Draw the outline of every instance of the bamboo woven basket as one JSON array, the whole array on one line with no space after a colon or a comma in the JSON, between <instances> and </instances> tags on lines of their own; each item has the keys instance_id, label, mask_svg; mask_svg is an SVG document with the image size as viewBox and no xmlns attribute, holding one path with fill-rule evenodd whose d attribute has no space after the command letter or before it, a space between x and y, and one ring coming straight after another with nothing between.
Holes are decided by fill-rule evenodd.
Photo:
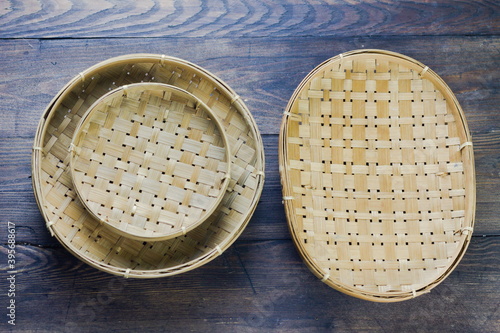
<instances>
[{"instance_id":1,"label":"bamboo woven basket","mask_svg":"<svg viewBox=\"0 0 500 333\"><path fill-rule=\"evenodd\" d=\"M241 98L225 83L204 69L187 61L162 55L146 54L135 54L113 58L95 65L76 76L56 95L42 115L34 141L32 164L34 193L39 207L50 231L70 252L83 261L106 272L126 277L149 278L173 275L185 272L207 263L218 256L234 242L247 225L256 207L262 191L264 180L264 156L262 140L254 120ZM231 163L231 178L221 203L214 213L199 226L183 235L167 240L151 242L140 241L122 236L107 228L89 213L78 198L73 185L69 168L71 140L78 124L89 107L103 95L119 87L142 82L165 83L182 89L194 95L209 107L222 124L228 139Z\"/></svg>"},{"instance_id":2,"label":"bamboo woven basket","mask_svg":"<svg viewBox=\"0 0 500 333\"><path fill-rule=\"evenodd\" d=\"M297 248L310 270L326 284L349 295L372 301L389 302L406 300L428 292L450 274L464 254L471 238L475 211L475 175L471 139L462 109L452 92L440 77L426 66L404 55L380 50L358 50L339 55L319 65L300 84L291 98L284 115L280 135L279 157L284 204L290 230Z\"/></svg>"},{"instance_id":3,"label":"bamboo woven basket","mask_svg":"<svg viewBox=\"0 0 500 333\"><path fill-rule=\"evenodd\" d=\"M221 122L204 103L193 95L179 88L159 83L137 83L116 89L98 99L83 116L77 127L71 144L70 167L74 188L86 209L97 219L108 225L121 235L140 240L164 240L185 234L206 220L215 210L222 199L230 179L229 143Z\"/></svg>"}]
</instances>

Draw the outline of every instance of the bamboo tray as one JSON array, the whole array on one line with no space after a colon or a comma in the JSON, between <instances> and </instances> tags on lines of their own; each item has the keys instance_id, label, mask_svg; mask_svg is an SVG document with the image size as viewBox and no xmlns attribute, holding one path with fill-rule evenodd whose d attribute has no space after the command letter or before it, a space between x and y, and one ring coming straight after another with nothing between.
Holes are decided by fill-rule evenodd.
<instances>
[{"instance_id":1,"label":"bamboo tray","mask_svg":"<svg viewBox=\"0 0 500 333\"><path fill-rule=\"evenodd\" d=\"M230 179L229 143L220 121L205 104L193 95L179 88L159 83L137 83L116 89L98 99L83 116L76 129L71 145L70 166L74 187L82 203L92 215L122 235L139 240L164 240L185 234L206 220L215 210L222 199Z\"/></svg>"},{"instance_id":2,"label":"bamboo tray","mask_svg":"<svg viewBox=\"0 0 500 333\"><path fill-rule=\"evenodd\" d=\"M279 157L284 204L290 230L297 248L310 270L325 283L347 294L371 301L388 302L406 300L428 292L450 274L462 258L471 238L475 211L475 175L471 139L462 109L452 92L440 77L426 66L404 55L380 50L358 50L339 55L318 66L300 84L291 98L284 115L280 135Z\"/></svg>"},{"instance_id":3,"label":"bamboo tray","mask_svg":"<svg viewBox=\"0 0 500 333\"><path fill-rule=\"evenodd\" d=\"M262 191L264 180L264 157L262 141L254 120L241 98L225 83L204 69L187 61L162 55L148 54L135 54L113 58L95 65L76 76L56 95L42 115L35 137L32 162L33 184L36 200L50 232L72 253L83 261L106 272L127 277L148 278L167 276L182 273L207 263L218 256L234 242L244 229L254 212ZM120 86L141 82L155 82L168 84L188 91L206 104L221 122L228 138L231 163L231 178L221 203L214 213L199 226L186 234L168 240L152 242L140 241L121 236L105 227L86 210L75 192L69 168L70 146L77 124L88 109L98 98Z\"/></svg>"}]
</instances>

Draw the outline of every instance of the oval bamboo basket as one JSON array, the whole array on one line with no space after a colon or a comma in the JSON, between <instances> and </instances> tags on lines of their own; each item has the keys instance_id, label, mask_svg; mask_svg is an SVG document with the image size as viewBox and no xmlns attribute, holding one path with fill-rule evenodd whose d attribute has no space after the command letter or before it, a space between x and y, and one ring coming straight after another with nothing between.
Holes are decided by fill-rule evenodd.
<instances>
[{"instance_id":1,"label":"oval bamboo basket","mask_svg":"<svg viewBox=\"0 0 500 333\"><path fill-rule=\"evenodd\" d=\"M191 270L209 262L218 256L234 242L247 225L256 207L262 191L264 180L264 156L262 140L253 117L241 99L229 86L209 72L198 66L183 60L162 55L148 54L135 54L113 58L95 65L76 76L56 95L42 115L34 140L32 167L35 198L50 232L72 253L84 262L109 273L126 277L150 278L174 275ZM202 224L185 235L162 241L145 242L123 237L105 227L86 210L76 195L69 170L70 144L77 125L88 108L101 96L121 86L142 82L156 82L168 84L188 91L206 104L221 122L228 138L231 162L231 178L221 203L214 213Z\"/></svg>"},{"instance_id":2,"label":"oval bamboo basket","mask_svg":"<svg viewBox=\"0 0 500 333\"><path fill-rule=\"evenodd\" d=\"M415 60L400 54L379 50L357 50L337 56L318 66L300 84L291 98L284 115L280 135L279 157L284 204L290 230L297 248L310 270L327 285L347 294L367 300L382 302L403 301L428 292L450 274L462 258L471 238L475 211L475 178L472 145L464 114L456 98L441 78L426 66Z\"/></svg>"},{"instance_id":3,"label":"oval bamboo basket","mask_svg":"<svg viewBox=\"0 0 500 333\"><path fill-rule=\"evenodd\" d=\"M97 100L84 115L77 126L71 145L70 166L74 187L82 203L92 215L122 235L139 240L154 241L168 239L185 234L206 220L215 210L222 199L230 179L229 144L221 123L208 107L193 95L179 88L159 83L138 83L115 89Z\"/></svg>"}]
</instances>

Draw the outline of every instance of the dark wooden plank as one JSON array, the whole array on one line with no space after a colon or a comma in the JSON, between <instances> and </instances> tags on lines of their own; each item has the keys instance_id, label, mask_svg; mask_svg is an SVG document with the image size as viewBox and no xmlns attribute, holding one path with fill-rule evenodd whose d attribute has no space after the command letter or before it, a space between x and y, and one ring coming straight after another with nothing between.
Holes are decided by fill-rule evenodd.
<instances>
[{"instance_id":1,"label":"dark wooden plank","mask_svg":"<svg viewBox=\"0 0 500 333\"><path fill-rule=\"evenodd\" d=\"M454 92L464 108L473 136L480 134L489 135L497 131L500 118L497 107L500 103L500 79L498 50L500 46L500 37L392 37L370 38L366 37L342 39L332 38L297 38L263 39L254 38L222 39L171 38L161 39L32 40L0 40L0 67L2 71L0 78L0 93L3 108L0 114L0 137L33 137L41 113L55 94L73 77L95 63L117 55L140 52L163 53L189 60L209 70L227 82L246 102L263 134L277 134L283 111L294 90L306 74L323 61L345 51L361 48L376 48L393 50L410 56L424 63L442 76Z\"/></svg>"},{"instance_id":2,"label":"dark wooden plank","mask_svg":"<svg viewBox=\"0 0 500 333\"><path fill-rule=\"evenodd\" d=\"M152 280L123 279L99 271L80 262L63 249L17 245L16 302L17 328L24 330L87 332L105 331L110 332L130 331L263 332L305 332L341 331L350 332L494 332L500 330L499 294L500 282L500 237L474 237L466 255L454 272L430 293L409 301L389 304L372 303L348 296L334 290L322 283L308 271L289 240L256 242L239 241L214 261L193 271L177 276ZM0 255L6 256L6 247L1 246ZM7 296L2 293L0 303L5 304ZM0 285L3 291L7 281L2 278ZM3 321L0 327L7 328Z\"/></svg>"},{"instance_id":3,"label":"dark wooden plank","mask_svg":"<svg viewBox=\"0 0 500 333\"><path fill-rule=\"evenodd\" d=\"M8 2L0 6L0 191L0 302L4 309L7 303L6 233L8 220L16 223L17 259L16 289L17 330L51 332L113 332L134 331L157 332L325 332L500 332L500 236L479 237L483 235L499 235L498 218L500 214L500 112L500 56L500 3L491 0L395 1L266 0L232 1L203 0L197 1L57 1L34 0ZM266 183L259 206L243 235L221 256L203 267L179 276L150 280L123 279L99 271L82 263L65 250L46 230L31 189L30 166L32 140L41 112L61 87L76 74L99 61L119 54L146 52L174 55L199 64L228 82L248 104L263 135L266 154ZM306 74L318 64L339 53L358 48L381 48L403 53L423 62L442 76L456 94L465 111L474 142L477 179L477 207L475 235L463 260L449 277L429 294L402 303L380 304L359 300L333 290L314 277L302 262L292 244L282 208L277 156L278 132L282 113L292 92ZM1 311L0 332L11 330Z\"/></svg>"},{"instance_id":4,"label":"dark wooden plank","mask_svg":"<svg viewBox=\"0 0 500 333\"><path fill-rule=\"evenodd\" d=\"M270 1L261 0L239 1L219 1L211 0L175 2L171 1L123 1L117 2L87 1L83 2L75 0L53 3L41 0L36 0L28 3L21 1L3 5L0 11L0 36L9 38L74 37L164 37L169 36L200 37L233 37L306 36L403 35L497 34L500 30L498 18L499 7L497 2L485 0L467 1L445 0L437 2L417 1L385 1L379 0L366 2L334 1Z\"/></svg>"},{"instance_id":5,"label":"dark wooden plank","mask_svg":"<svg viewBox=\"0 0 500 333\"><path fill-rule=\"evenodd\" d=\"M31 191L31 157L34 137L26 138L11 137L5 138L0 136L0 192L13 191Z\"/></svg>"}]
</instances>

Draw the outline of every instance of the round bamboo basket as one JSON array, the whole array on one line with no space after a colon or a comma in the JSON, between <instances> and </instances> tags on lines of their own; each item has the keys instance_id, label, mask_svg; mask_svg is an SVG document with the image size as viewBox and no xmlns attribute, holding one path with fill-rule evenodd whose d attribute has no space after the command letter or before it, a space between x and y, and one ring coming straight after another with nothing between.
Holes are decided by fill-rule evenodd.
<instances>
[{"instance_id":1,"label":"round bamboo basket","mask_svg":"<svg viewBox=\"0 0 500 333\"><path fill-rule=\"evenodd\" d=\"M148 54L134 54L113 58L100 63L82 72L74 78L54 97L42 116L35 136L32 161L33 184L36 200L49 230L70 252L83 261L106 272L126 277L147 278L161 277L182 273L206 264L218 256L234 242L247 225L256 207L262 191L264 180L264 156L262 140L254 120L241 98L224 82L199 66L183 60L162 55ZM153 82L169 84L189 92L206 104L221 122L229 143L231 166L231 177L223 198L216 211L199 226L183 235L167 240L151 242L140 241L122 236L107 228L89 213L78 198L73 185L69 166L71 143L76 127L85 113L96 100L110 91L122 86L142 82Z\"/></svg>"},{"instance_id":2,"label":"round bamboo basket","mask_svg":"<svg viewBox=\"0 0 500 333\"><path fill-rule=\"evenodd\" d=\"M428 292L452 272L464 254L471 238L475 211L475 175L471 138L462 109L453 93L440 77L426 66L404 55L380 50L357 50L334 57L315 68L300 84L291 98L284 115L280 135L279 157L284 204L290 231L299 252L310 269L321 281L344 293L370 301L387 302L407 300Z\"/></svg>"},{"instance_id":3,"label":"round bamboo basket","mask_svg":"<svg viewBox=\"0 0 500 333\"><path fill-rule=\"evenodd\" d=\"M74 188L83 204L92 215L122 235L139 240L164 240L185 234L206 220L215 210L222 199L230 179L229 144L221 123L208 107L193 95L179 88L159 83L137 83L116 89L98 99L83 116L77 127L71 144L70 165Z\"/></svg>"}]
</instances>

